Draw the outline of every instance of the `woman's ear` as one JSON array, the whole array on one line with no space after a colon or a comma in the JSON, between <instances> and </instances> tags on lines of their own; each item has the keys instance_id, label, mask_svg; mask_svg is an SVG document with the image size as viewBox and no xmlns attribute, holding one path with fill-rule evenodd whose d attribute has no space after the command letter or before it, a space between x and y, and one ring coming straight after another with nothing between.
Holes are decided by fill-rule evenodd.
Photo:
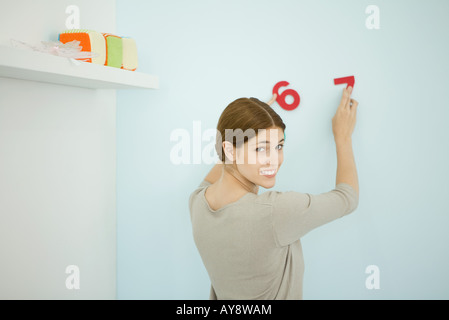
<instances>
[{"instance_id":1,"label":"woman's ear","mask_svg":"<svg viewBox=\"0 0 449 320\"><path fill-rule=\"evenodd\" d=\"M222 147L225 154L225 163L229 163L230 160L231 162L231 163L235 161L235 152L234 147L231 142L227 141L225 141L222 143Z\"/></svg>"}]
</instances>

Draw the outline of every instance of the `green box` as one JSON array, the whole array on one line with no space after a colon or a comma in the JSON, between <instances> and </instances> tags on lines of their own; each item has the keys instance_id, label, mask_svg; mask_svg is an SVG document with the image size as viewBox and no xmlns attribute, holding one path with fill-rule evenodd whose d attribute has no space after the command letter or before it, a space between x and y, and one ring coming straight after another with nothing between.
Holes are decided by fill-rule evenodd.
<instances>
[{"instance_id":1,"label":"green box","mask_svg":"<svg viewBox=\"0 0 449 320\"><path fill-rule=\"evenodd\" d=\"M107 37L106 35L107 53L107 58L106 65L112 67L121 68L122 64L123 54L123 47L122 40L121 38L116 36L108 35Z\"/></svg>"}]
</instances>

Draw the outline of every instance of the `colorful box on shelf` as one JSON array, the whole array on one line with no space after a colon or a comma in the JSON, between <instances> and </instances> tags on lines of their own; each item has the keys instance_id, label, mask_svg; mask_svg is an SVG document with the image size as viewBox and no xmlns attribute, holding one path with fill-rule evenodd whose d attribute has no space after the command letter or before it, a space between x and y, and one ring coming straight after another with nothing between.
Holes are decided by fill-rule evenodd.
<instances>
[{"instance_id":1,"label":"colorful box on shelf","mask_svg":"<svg viewBox=\"0 0 449 320\"><path fill-rule=\"evenodd\" d=\"M118 68L121 68L123 57L123 47L122 38L118 36L111 34L107 33L103 33L104 38L106 42L107 52L106 59L106 63L105 65Z\"/></svg>"},{"instance_id":2,"label":"colorful box on shelf","mask_svg":"<svg viewBox=\"0 0 449 320\"><path fill-rule=\"evenodd\" d=\"M63 31L59 36L59 41L65 43L76 40L80 42L80 46L82 46L82 51L87 51L97 53L97 55L86 61L89 62L132 71L136 70L138 65L137 50L135 41L131 38L123 38L119 36L108 33L101 33L89 30L81 29Z\"/></svg>"},{"instance_id":3,"label":"colorful box on shelf","mask_svg":"<svg viewBox=\"0 0 449 320\"><path fill-rule=\"evenodd\" d=\"M81 51L91 52L97 54L91 58L84 61L97 64L104 65L106 60L107 50L104 37L101 33L95 31L82 29L73 29L71 30L67 30L63 32L59 35L59 41L63 43L71 42L75 40L80 41Z\"/></svg>"},{"instance_id":4,"label":"colorful box on shelf","mask_svg":"<svg viewBox=\"0 0 449 320\"><path fill-rule=\"evenodd\" d=\"M136 70L138 65L137 50L135 40L131 38L125 37L122 38L123 52L123 57L122 64L121 68L127 70L134 71Z\"/></svg>"}]
</instances>

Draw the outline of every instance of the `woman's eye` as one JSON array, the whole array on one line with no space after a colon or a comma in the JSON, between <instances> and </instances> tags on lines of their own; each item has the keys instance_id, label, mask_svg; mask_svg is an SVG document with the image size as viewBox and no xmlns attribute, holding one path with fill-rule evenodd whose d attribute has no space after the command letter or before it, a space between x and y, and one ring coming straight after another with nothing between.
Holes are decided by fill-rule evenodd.
<instances>
[{"instance_id":1,"label":"woman's eye","mask_svg":"<svg viewBox=\"0 0 449 320\"><path fill-rule=\"evenodd\" d=\"M263 147L258 147L257 149L256 147L256 152L266 151L265 150L265 148ZM275 148L279 150L280 150L282 149L284 145L282 143L281 145L279 145Z\"/></svg>"}]
</instances>

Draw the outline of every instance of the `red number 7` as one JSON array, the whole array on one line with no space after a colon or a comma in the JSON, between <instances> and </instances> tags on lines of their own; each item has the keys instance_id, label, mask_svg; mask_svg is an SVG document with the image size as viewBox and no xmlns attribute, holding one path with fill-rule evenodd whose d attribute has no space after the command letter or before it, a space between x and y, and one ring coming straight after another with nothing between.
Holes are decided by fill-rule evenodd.
<instances>
[{"instance_id":1,"label":"red number 7","mask_svg":"<svg viewBox=\"0 0 449 320\"><path fill-rule=\"evenodd\" d=\"M334 84L336 85L346 83L344 84L348 84L347 87L348 88L350 86L354 88L355 80L354 76L347 76L349 77L335 78L334 80Z\"/></svg>"}]
</instances>

